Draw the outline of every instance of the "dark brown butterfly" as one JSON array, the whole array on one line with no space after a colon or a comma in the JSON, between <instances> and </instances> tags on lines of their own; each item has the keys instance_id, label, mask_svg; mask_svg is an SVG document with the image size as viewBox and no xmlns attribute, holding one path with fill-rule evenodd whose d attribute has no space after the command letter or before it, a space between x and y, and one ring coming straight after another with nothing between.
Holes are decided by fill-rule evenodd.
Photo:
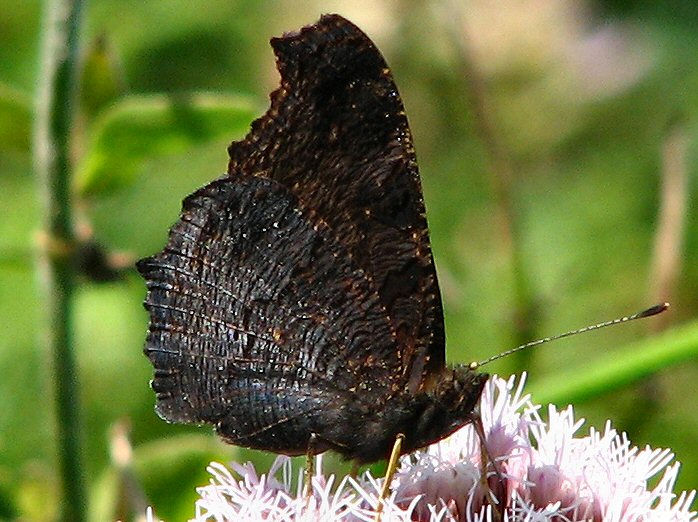
<instances>
[{"instance_id":1,"label":"dark brown butterfly","mask_svg":"<svg viewBox=\"0 0 698 522\"><path fill-rule=\"evenodd\" d=\"M271 40L281 78L281 87L271 94L271 108L253 124L247 138L230 146L228 173L184 199L180 220L172 227L165 250L137 263L149 289L145 305L151 317L145 351L154 366L158 414L167 421L211 424L228 443L291 455L332 450L361 463L388 457L397 434L404 433L403 453L441 439L472 420L473 410L488 376L464 367L446 368L442 307L431 251L417 165L404 108L389 69L377 48L363 32L339 15L327 15L311 26Z\"/></svg>"}]
</instances>

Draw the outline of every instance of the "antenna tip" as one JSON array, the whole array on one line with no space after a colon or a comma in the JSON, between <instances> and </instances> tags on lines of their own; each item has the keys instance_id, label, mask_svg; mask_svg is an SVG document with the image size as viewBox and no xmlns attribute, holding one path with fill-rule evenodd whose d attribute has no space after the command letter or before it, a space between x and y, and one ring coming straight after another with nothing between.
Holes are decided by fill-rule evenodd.
<instances>
[{"instance_id":1,"label":"antenna tip","mask_svg":"<svg viewBox=\"0 0 698 522\"><path fill-rule=\"evenodd\" d=\"M670 306L669 302L665 302L660 304L655 305L643 311L638 314L638 318L642 318L649 317L659 314L667 310Z\"/></svg>"}]
</instances>

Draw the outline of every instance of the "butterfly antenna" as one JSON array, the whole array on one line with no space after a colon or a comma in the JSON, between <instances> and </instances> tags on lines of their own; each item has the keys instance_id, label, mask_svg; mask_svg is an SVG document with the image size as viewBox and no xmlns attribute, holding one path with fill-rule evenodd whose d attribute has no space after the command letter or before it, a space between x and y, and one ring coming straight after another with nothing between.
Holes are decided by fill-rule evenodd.
<instances>
[{"instance_id":1,"label":"butterfly antenna","mask_svg":"<svg viewBox=\"0 0 698 522\"><path fill-rule=\"evenodd\" d=\"M596 330L610 326L656 315L666 311L669 307L669 303L664 303L655 305L640 312L634 314L588 326L556 335L529 342L491 357L479 362L471 362L469 367L473 370L499 359L520 351L526 349L571 336Z\"/></svg>"}]
</instances>

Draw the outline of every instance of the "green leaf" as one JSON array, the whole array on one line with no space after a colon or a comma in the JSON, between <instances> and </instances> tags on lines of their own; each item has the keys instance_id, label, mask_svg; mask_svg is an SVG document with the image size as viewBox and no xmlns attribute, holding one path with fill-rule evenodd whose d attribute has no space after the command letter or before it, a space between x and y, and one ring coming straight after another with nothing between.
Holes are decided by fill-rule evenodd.
<instances>
[{"instance_id":1,"label":"green leaf","mask_svg":"<svg viewBox=\"0 0 698 522\"><path fill-rule=\"evenodd\" d=\"M223 136L230 140L240 138L247 132L250 122L259 113L249 100L241 97L201 93L175 96L158 95L126 97L106 112L94 125L89 146L77 170L77 189L82 196L105 196L130 185L142 163L153 156L180 153L195 145L205 143Z\"/></svg>"},{"instance_id":2,"label":"green leaf","mask_svg":"<svg viewBox=\"0 0 698 522\"><path fill-rule=\"evenodd\" d=\"M31 146L31 129L32 109L31 100L29 96L5 84L0 83L0 151L5 151L25 153L29 153Z\"/></svg>"},{"instance_id":3,"label":"green leaf","mask_svg":"<svg viewBox=\"0 0 698 522\"><path fill-rule=\"evenodd\" d=\"M552 403L560 405L581 402L623 387L649 376L664 368L698 356L698 322L693 322L628 346L618 350L614 350L605 357L591 363L584 368L561 372L552 377L531 384L528 389L535 401L542 404Z\"/></svg>"},{"instance_id":4,"label":"green leaf","mask_svg":"<svg viewBox=\"0 0 698 522\"><path fill-rule=\"evenodd\" d=\"M226 461L230 458L230 450L208 433L177 436L141 444L133 452L132 459L120 468L112 464L106 468L95 484L92 491L90 520L99 521L121 519L134 519L145 514L145 504L153 506L157 515L165 520L184 520L193 517L197 496L196 487L207 484L210 477L206 469L211 460Z\"/></svg>"},{"instance_id":5,"label":"green leaf","mask_svg":"<svg viewBox=\"0 0 698 522\"><path fill-rule=\"evenodd\" d=\"M136 448L134 455L135 472L141 481L150 501L155 508L157 514L167 520L183 520L193 516L195 499L199 498L195 487L207 484L210 477L205 467L212 461L227 461L236 455L239 449L226 447L209 433L205 435L185 435L147 443Z\"/></svg>"}]
</instances>

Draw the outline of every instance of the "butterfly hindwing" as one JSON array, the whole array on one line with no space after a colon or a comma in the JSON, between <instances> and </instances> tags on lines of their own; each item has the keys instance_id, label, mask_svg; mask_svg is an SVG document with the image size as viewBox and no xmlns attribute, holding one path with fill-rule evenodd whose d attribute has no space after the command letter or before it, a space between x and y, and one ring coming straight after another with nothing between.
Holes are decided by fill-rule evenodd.
<instances>
[{"instance_id":1,"label":"butterfly hindwing","mask_svg":"<svg viewBox=\"0 0 698 522\"><path fill-rule=\"evenodd\" d=\"M245 430L255 431L279 421L279 416L310 412L338 390L347 390L363 379L389 384L389 375L400 369L396 358L392 366L364 364L369 355L389 360L388 354L366 350L366 346L391 346L391 330L381 306L359 270L351 266L346 252L318 229L298 209L297 199L272 179L223 177L218 179L186 199L180 220L172 229L168 245L162 252L139 262L138 268L146 279L149 291L146 304L151 320L145 351L156 369L153 387L157 394L159 414L170 421L216 424L230 415L246 420L237 424L241 436ZM297 408L286 399L283 408L268 407L281 390L294 390L300 404ZM257 407L266 397L267 409Z\"/></svg>"}]
</instances>

